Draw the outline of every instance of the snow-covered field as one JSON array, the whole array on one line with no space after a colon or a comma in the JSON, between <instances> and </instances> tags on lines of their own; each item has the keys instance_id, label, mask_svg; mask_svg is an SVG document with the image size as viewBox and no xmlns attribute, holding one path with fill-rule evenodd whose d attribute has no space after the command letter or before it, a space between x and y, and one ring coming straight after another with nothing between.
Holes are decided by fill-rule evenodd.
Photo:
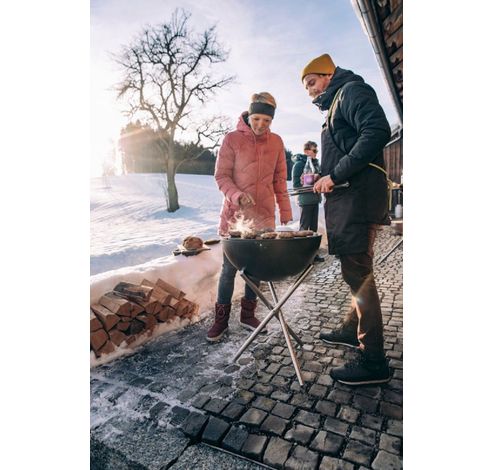
<instances>
[{"instance_id":1,"label":"snow-covered field","mask_svg":"<svg viewBox=\"0 0 493 470\"><path fill-rule=\"evenodd\" d=\"M176 179L179 196L180 209L174 213L167 212L164 194L164 174L132 174L105 178L98 177L91 180L91 266L90 297L91 303L97 302L101 295L110 290L120 281L139 283L145 278L153 282L159 277L187 293L187 298L199 304L199 319L210 313L215 302L217 283L222 261L221 244L212 245L210 250L191 257L175 256L171 253L187 235L196 235L203 239L218 238L217 231L222 195L217 188L213 176L177 174ZM188 320L182 323L161 324L153 335L158 335L170 329L175 329L188 324ZM292 199L294 221L289 228L298 229L299 209ZM234 290L237 297L241 294L242 279L237 275L238 288ZM124 352L117 350L105 359L109 360Z\"/></svg>"}]
</instances>

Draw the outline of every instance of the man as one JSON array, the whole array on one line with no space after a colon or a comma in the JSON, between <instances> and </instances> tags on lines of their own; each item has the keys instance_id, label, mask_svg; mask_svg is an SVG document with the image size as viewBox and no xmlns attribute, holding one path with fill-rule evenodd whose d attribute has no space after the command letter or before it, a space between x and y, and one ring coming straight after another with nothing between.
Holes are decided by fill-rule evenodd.
<instances>
[{"instance_id":1,"label":"man","mask_svg":"<svg viewBox=\"0 0 493 470\"><path fill-rule=\"evenodd\" d=\"M327 53L309 62L302 71L301 79L313 103L323 111L327 111L326 121L322 128L321 143L322 150L321 165L321 178L315 183L314 192L325 193L324 207L330 254L339 255L343 279L351 288L353 309L346 317L341 328L319 337L328 344L341 344L359 348L361 352L357 359L331 370L330 375L341 383L352 385L383 383L390 381L390 374L383 348L383 328L380 304L373 273L373 248L377 225L389 225L386 174L384 167L383 148L390 138L390 127L373 89L359 76L350 71L336 66ZM333 187L348 182L350 187Z\"/></svg>"},{"instance_id":2,"label":"man","mask_svg":"<svg viewBox=\"0 0 493 470\"><path fill-rule=\"evenodd\" d=\"M309 192L307 193L298 195L298 204L300 207L300 223L299 230L307 230L318 231L318 224L319 206L321 199L320 195ZM304 144L304 153L293 156L293 160L294 164L292 170L293 188L299 188L303 186L302 176L308 159L310 159L314 173L317 179L320 173L319 163L317 157L318 150L316 142L308 141ZM324 258L317 254L314 259L315 262L323 262Z\"/></svg>"}]
</instances>

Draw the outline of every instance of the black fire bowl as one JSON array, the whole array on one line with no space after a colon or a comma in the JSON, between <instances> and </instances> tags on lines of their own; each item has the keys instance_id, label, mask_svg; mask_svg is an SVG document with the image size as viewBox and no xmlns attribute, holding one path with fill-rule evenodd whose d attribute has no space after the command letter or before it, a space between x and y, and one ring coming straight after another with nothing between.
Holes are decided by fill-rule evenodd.
<instances>
[{"instance_id":1,"label":"black fire bowl","mask_svg":"<svg viewBox=\"0 0 493 470\"><path fill-rule=\"evenodd\" d=\"M223 250L230 262L239 270L243 270L248 276L263 281L278 281L301 273L313 260L320 246L322 235L314 235L308 237L277 239L252 239L230 238L222 239Z\"/></svg>"}]
</instances>

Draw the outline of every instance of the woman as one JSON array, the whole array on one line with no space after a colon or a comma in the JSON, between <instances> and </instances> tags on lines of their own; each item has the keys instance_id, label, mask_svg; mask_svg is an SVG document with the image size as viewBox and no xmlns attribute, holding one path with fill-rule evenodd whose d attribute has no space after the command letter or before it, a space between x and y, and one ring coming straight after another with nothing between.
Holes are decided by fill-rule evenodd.
<instances>
[{"instance_id":1,"label":"woman","mask_svg":"<svg viewBox=\"0 0 493 470\"><path fill-rule=\"evenodd\" d=\"M275 113L276 101L269 93L263 92L252 96L249 109L240 116L236 130L226 135L220 149L216 163L215 178L220 190L224 195L220 219L219 234L226 237L230 228L241 218L253 229L257 230L275 227L275 203L278 203L281 224L286 224L292 220L292 213L286 185L287 172L284 145L280 136L271 132L270 127ZM228 327L235 278L237 270L223 254L223 264L218 289L218 295L215 307L215 322L207 334L207 340L213 342L219 341ZM241 301L240 325L253 330L261 323L254 315L257 302L256 295L246 283L244 295Z\"/></svg>"}]
</instances>

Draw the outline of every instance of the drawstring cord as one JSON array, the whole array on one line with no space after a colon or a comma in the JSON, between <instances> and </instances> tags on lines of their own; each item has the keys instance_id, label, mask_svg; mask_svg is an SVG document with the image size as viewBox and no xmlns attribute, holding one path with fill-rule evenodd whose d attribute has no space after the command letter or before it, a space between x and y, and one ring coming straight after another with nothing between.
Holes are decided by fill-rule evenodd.
<instances>
[{"instance_id":1,"label":"drawstring cord","mask_svg":"<svg viewBox=\"0 0 493 470\"><path fill-rule=\"evenodd\" d=\"M373 167L379 170L384 173L387 185L388 191L388 201L389 211L392 207L392 193L393 181L388 178L388 174L386 170L382 167L378 165L373 163L369 163L368 165ZM327 121L327 125L329 125L329 121L331 120L334 107L342 91L343 87L341 87L337 92L332 102L328 112Z\"/></svg>"}]
</instances>

